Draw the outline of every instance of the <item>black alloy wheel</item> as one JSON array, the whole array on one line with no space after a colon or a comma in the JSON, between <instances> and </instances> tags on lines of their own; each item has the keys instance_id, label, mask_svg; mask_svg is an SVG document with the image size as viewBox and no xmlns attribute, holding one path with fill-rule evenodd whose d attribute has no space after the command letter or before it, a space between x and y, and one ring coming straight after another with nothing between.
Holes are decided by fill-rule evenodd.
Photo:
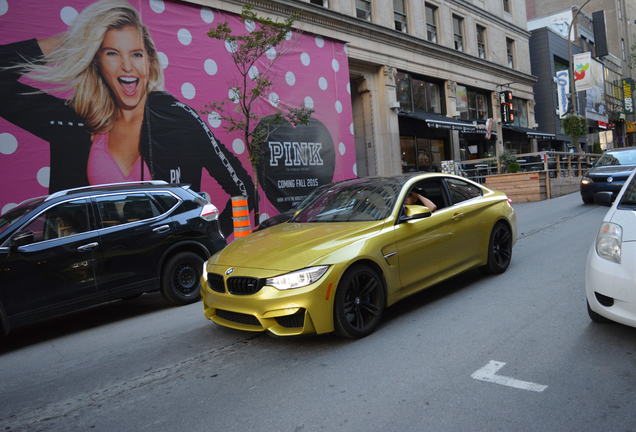
<instances>
[{"instance_id":1,"label":"black alloy wheel","mask_svg":"<svg viewBox=\"0 0 636 432\"><path fill-rule=\"evenodd\" d=\"M192 303L198 300L200 296L200 280L202 268L204 260L198 255L192 252L180 252L168 260L164 267L162 277L162 293L165 298L172 303L178 305L182 305Z\"/></svg>"},{"instance_id":2,"label":"black alloy wheel","mask_svg":"<svg viewBox=\"0 0 636 432\"><path fill-rule=\"evenodd\" d=\"M507 224L499 221L494 227L491 233L488 251L488 261L485 269L492 274L499 274L504 272L510 264L512 252L512 234L511 230Z\"/></svg>"},{"instance_id":3,"label":"black alloy wheel","mask_svg":"<svg viewBox=\"0 0 636 432\"><path fill-rule=\"evenodd\" d=\"M386 296L382 279L373 269L365 265L358 264L350 268L343 276L338 286L334 302L334 323L336 332L339 336L349 338L361 338L373 332L380 321L386 304Z\"/></svg>"}]
</instances>

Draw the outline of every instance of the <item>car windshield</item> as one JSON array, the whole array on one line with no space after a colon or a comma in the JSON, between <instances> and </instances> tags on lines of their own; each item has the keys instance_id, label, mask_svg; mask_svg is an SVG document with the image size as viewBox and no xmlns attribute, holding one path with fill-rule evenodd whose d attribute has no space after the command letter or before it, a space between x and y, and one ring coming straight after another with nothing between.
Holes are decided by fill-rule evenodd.
<instances>
[{"instance_id":1,"label":"car windshield","mask_svg":"<svg viewBox=\"0 0 636 432\"><path fill-rule=\"evenodd\" d=\"M380 179L367 179L334 185L318 196L293 218L292 222L336 222L359 221L371 221L384 219L390 214L400 189L400 184Z\"/></svg>"},{"instance_id":2,"label":"car windshield","mask_svg":"<svg viewBox=\"0 0 636 432\"><path fill-rule=\"evenodd\" d=\"M632 177L631 181L627 186L619 203L618 208L628 208L632 209L636 208L636 177Z\"/></svg>"},{"instance_id":3,"label":"car windshield","mask_svg":"<svg viewBox=\"0 0 636 432\"><path fill-rule=\"evenodd\" d=\"M604 153L599 159L595 165L595 167L609 166L614 165L636 165L636 149L634 150L628 150L609 152Z\"/></svg>"},{"instance_id":4,"label":"car windshield","mask_svg":"<svg viewBox=\"0 0 636 432\"><path fill-rule=\"evenodd\" d=\"M1 216L0 217L0 234L7 230L15 221L31 211L36 207L43 201L45 197L37 197L25 201Z\"/></svg>"}]
</instances>

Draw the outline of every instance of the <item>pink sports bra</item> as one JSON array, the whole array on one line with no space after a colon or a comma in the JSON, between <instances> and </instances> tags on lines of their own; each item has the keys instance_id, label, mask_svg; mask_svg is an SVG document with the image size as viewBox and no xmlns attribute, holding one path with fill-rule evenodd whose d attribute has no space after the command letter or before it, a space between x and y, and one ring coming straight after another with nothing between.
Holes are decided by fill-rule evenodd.
<instances>
[{"instance_id":1,"label":"pink sports bra","mask_svg":"<svg viewBox=\"0 0 636 432\"><path fill-rule=\"evenodd\" d=\"M89 154L87 168L87 173L89 184L94 185L99 184L135 181L141 180L141 168L143 162L144 176L144 180L151 180L151 174L146 164L142 161L141 157L137 158L129 174L125 175L110 153L108 147L108 133L96 135L93 140Z\"/></svg>"}]
</instances>

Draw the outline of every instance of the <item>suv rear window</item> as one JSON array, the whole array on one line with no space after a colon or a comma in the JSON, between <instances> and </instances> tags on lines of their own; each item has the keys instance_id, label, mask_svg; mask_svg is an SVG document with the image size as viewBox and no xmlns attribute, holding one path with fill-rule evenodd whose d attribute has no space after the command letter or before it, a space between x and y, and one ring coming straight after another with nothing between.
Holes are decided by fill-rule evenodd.
<instances>
[{"instance_id":1,"label":"suv rear window","mask_svg":"<svg viewBox=\"0 0 636 432\"><path fill-rule=\"evenodd\" d=\"M177 204L179 200L171 194L167 192L153 192L152 195L159 203L162 208L162 211L167 211Z\"/></svg>"}]
</instances>

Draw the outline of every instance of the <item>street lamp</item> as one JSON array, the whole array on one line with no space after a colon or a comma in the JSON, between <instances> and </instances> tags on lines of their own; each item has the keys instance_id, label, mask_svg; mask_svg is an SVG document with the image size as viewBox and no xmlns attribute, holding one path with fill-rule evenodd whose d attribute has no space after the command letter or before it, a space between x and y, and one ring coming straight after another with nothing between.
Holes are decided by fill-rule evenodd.
<instances>
[{"instance_id":1,"label":"street lamp","mask_svg":"<svg viewBox=\"0 0 636 432\"><path fill-rule=\"evenodd\" d=\"M568 32L568 53L569 69L571 108L574 115L578 114L577 100L576 95L574 74L573 49L572 39L571 34L572 28L579 14L582 10L591 0L586 0L577 10L571 21L569 25Z\"/></svg>"}]
</instances>

